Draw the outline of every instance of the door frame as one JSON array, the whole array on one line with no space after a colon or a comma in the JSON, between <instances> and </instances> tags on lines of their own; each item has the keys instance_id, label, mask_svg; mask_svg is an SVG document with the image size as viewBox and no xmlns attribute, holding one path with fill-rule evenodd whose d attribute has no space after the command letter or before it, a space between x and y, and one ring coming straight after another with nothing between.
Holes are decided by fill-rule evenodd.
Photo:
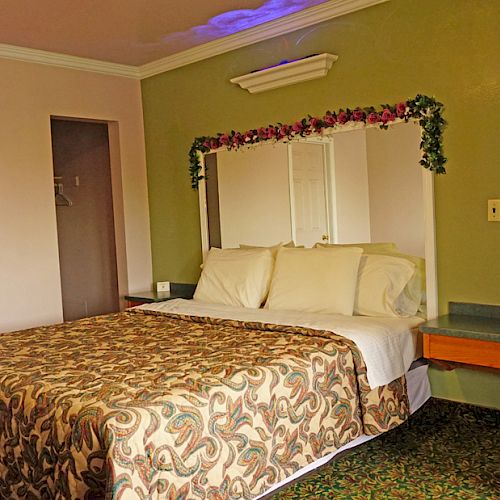
<instances>
[{"instance_id":1,"label":"door frame","mask_svg":"<svg viewBox=\"0 0 500 500\"><path fill-rule=\"evenodd\" d=\"M123 310L127 307L127 303L124 298L128 293L128 277L125 224L121 158L120 152L119 123L116 121L84 118L59 115L50 115L49 120L71 121L103 124L107 125L108 133L108 143L110 164L111 184L115 244L116 266L118 287L119 309ZM60 265L58 262L60 279ZM62 288L61 290L61 302L62 300Z\"/></svg>"}]
</instances>

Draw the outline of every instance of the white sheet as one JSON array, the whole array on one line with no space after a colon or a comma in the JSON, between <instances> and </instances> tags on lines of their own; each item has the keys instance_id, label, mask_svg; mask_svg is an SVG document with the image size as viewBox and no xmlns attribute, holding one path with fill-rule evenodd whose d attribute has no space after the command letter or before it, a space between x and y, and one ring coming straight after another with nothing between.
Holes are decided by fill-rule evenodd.
<instances>
[{"instance_id":1,"label":"white sheet","mask_svg":"<svg viewBox=\"0 0 500 500\"><path fill-rule=\"evenodd\" d=\"M410 330L425 320L421 318L380 318L360 316L348 316L319 313L308 313L293 311L272 311L265 309L248 309L216 304L208 304L192 300L176 299L154 304L145 304L138 307L143 309L198 316L207 316L220 318L307 327L315 329L332 331L355 342L363 357L367 368L367 376L371 389L386 384L406 373L415 357L417 342L416 334Z\"/></svg>"}]
</instances>

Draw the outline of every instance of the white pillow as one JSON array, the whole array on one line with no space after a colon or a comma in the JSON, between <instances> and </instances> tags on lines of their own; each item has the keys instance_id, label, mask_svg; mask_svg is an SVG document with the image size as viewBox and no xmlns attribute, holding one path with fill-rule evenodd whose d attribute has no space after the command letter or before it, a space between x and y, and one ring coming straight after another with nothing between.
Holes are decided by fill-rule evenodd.
<instances>
[{"instance_id":1,"label":"white pillow","mask_svg":"<svg viewBox=\"0 0 500 500\"><path fill-rule=\"evenodd\" d=\"M313 312L336 313L346 315L352 315L357 281L358 268L362 250L358 248L317 248L309 249L287 248L280 248L277 256L268 299L266 306L271 310L291 310Z\"/></svg>"},{"instance_id":2,"label":"white pillow","mask_svg":"<svg viewBox=\"0 0 500 500\"><path fill-rule=\"evenodd\" d=\"M314 248L320 248L318 247L329 248L350 247L354 247L361 248L366 253L391 252L398 252L397 247L395 243L389 242L367 243L325 243L319 242L314 245Z\"/></svg>"},{"instance_id":3,"label":"white pillow","mask_svg":"<svg viewBox=\"0 0 500 500\"><path fill-rule=\"evenodd\" d=\"M381 255L386 255L399 258L404 259L414 264L416 268L415 273L411 279L410 279L398 300L398 306L402 314L409 316L414 316L419 308L422 302L425 302L426 279L425 262L423 258L398 252L388 252L379 250L372 252L365 249L365 253Z\"/></svg>"},{"instance_id":4,"label":"white pillow","mask_svg":"<svg viewBox=\"0 0 500 500\"><path fill-rule=\"evenodd\" d=\"M289 241L288 243L279 242L278 244L270 246L263 246L253 245L243 244L239 244L239 248L242 249L267 248L272 252L274 258L276 257L277 253L281 247L294 248L295 248L295 245L293 241Z\"/></svg>"},{"instance_id":5,"label":"white pillow","mask_svg":"<svg viewBox=\"0 0 500 500\"><path fill-rule=\"evenodd\" d=\"M252 308L259 308L267 296L273 268L274 260L271 250L267 249L226 249L212 248L209 252L193 298L200 302L224 304Z\"/></svg>"},{"instance_id":6,"label":"white pillow","mask_svg":"<svg viewBox=\"0 0 500 500\"><path fill-rule=\"evenodd\" d=\"M393 316L398 317L403 316L416 315L418 304L414 311L405 303L406 298L403 291L416 272L416 266L410 260L384 255L366 254L361 257L358 278L358 284L354 307L354 314L369 316Z\"/></svg>"}]
</instances>

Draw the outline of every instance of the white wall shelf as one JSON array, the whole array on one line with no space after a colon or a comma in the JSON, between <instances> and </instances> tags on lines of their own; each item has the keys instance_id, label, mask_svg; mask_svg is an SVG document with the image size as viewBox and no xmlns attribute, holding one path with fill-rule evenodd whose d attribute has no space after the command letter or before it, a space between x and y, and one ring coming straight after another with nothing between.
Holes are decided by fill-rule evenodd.
<instances>
[{"instance_id":1,"label":"white wall shelf","mask_svg":"<svg viewBox=\"0 0 500 500\"><path fill-rule=\"evenodd\" d=\"M323 53L261 70L237 77L231 79L230 82L236 84L252 93L257 93L301 82L320 78L326 76L333 64L339 57L333 54Z\"/></svg>"}]
</instances>

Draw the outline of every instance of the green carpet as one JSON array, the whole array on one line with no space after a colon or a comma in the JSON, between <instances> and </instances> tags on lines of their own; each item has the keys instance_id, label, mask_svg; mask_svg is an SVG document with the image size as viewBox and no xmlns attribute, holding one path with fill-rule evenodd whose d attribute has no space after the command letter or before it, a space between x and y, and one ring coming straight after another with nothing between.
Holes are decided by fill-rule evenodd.
<instances>
[{"instance_id":1,"label":"green carpet","mask_svg":"<svg viewBox=\"0 0 500 500\"><path fill-rule=\"evenodd\" d=\"M423 499L500 499L500 411L435 399L431 399L413 415L409 422L357 448L277 493L271 498L275 500L322 499L402 499L406 500Z\"/></svg>"}]
</instances>

